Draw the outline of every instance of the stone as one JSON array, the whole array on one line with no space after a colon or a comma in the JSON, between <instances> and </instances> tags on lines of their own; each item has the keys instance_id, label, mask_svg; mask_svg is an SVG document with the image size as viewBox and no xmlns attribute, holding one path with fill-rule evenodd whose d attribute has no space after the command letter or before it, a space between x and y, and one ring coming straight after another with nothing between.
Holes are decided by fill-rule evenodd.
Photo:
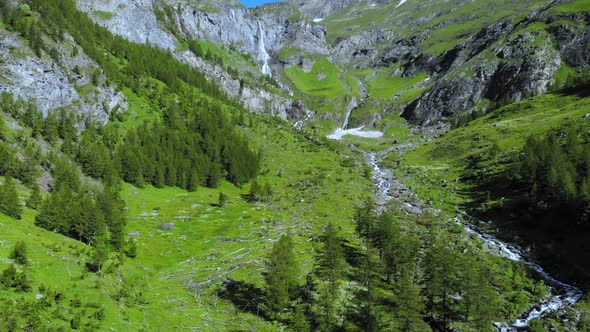
<instances>
[{"instance_id":1,"label":"stone","mask_svg":"<svg viewBox=\"0 0 590 332\"><path fill-rule=\"evenodd\" d=\"M171 230L175 229L175 224L171 222L169 223L165 223L160 226L160 229L163 230Z\"/></svg>"}]
</instances>

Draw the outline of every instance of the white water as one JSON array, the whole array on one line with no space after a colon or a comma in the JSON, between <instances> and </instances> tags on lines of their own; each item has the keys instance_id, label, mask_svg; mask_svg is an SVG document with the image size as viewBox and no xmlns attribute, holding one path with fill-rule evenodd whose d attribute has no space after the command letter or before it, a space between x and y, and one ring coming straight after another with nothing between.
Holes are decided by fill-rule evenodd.
<instances>
[{"instance_id":1,"label":"white water","mask_svg":"<svg viewBox=\"0 0 590 332\"><path fill-rule=\"evenodd\" d=\"M580 289L562 282L549 275L540 265L526 260L519 249L514 246L503 242L490 235L480 233L456 219L456 222L464 226L465 230L470 234L474 234L491 249L495 249L497 255L515 261L521 261L528 267L536 271L548 285L552 287L550 296L544 301L527 313L523 314L521 319L517 319L512 325L513 327L520 328L528 327L531 321L537 319L566 307L573 305L581 299L583 293Z\"/></svg>"},{"instance_id":2,"label":"white water","mask_svg":"<svg viewBox=\"0 0 590 332\"><path fill-rule=\"evenodd\" d=\"M504 329L505 332L516 331L520 328L526 328L532 320L539 319L546 315L568 307L579 301L584 294L581 290L573 286L560 281L551 276L539 265L529 261L524 258L519 248L501 241L490 235L482 233L463 223L457 217L454 221L463 226L466 232L474 235L485 244L487 251L493 254L515 261L523 262L526 266L534 270L546 283L551 289L549 296L541 303L537 305L529 311L522 314L521 318L512 323L512 326ZM374 153L368 154L368 162L373 170L373 180L376 186L376 194L379 202L382 202L380 208L384 208L385 203L395 198L391 192L391 185L395 179L391 171L383 168L379 166L380 157ZM415 208L412 204L406 203L409 208Z\"/></svg>"},{"instance_id":3,"label":"white water","mask_svg":"<svg viewBox=\"0 0 590 332\"><path fill-rule=\"evenodd\" d=\"M335 132L327 136L329 138L335 140L340 140L346 135L350 135L367 138L378 138L383 136L383 133L379 131L362 131L363 126L357 128L347 129L349 122L349 118L354 108L351 107L347 112L342 126L334 131Z\"/></svg>"},{"instance_id":4,"label":"white water","mask_svg":"<svg viewBox=\"0 0 590 332\"><path fill-rule=\"evenodd\" d=\"M258 19L257 23L258 27L257 35L258 33L258 60L262 62L262 66L261 70L263 74L270 76L272 76L272 72L268 63L270 57L266 50L265 46L264 37L264 32L261 25L260 21Z\"/></svg>"}]
</instances>

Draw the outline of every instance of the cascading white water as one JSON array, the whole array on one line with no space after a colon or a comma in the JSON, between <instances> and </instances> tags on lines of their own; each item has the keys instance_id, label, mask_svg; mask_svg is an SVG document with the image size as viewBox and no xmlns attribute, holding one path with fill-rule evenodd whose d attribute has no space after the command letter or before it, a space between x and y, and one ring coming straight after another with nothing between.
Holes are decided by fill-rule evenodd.
<instances>
[{"instance_id":1,"label":"cascading white water","mask_svg":"<svg viewBox=\"0 0 590 332\"><path fill-rule=\"evenodd\" d=\"M572 305L579 301L584 294L581 290L573 286L560 281L548 274L540 265L526 260L519 249L512 245L503 242L488 234L482 233L467 225L457 218L454 221L463 226L466 232L474 235L485 244L488 252L511 260L523 262L527 266L535 271L551 288L551 293L547 298L529 311L522 314L521 318L512 323L511 327L505 328L501 331L514 332L520 329L528 327L531 321L542 317ZM379 164L381 157L386 154L379 154L371 153L368 157L367 161L373 170L373 180L376 186L375 194L380 202L380 207L382 210L387 202L396 198L391 191L391 184L395 179L391 171L387 169L382 168Z\"/></svg>"},{"instance_id":2,"label":"cascading white water","mask_svg":"<svg viewBox=\"0 0 590 332\"><path fill-rule=\"evenodd\" d=\"M346 130L348 126L350 116L353 110L353 108L350 108L346 113L344 121L342 126L341 129Z\"/></svg>"},{"instance_id":3,"label":"cascading white water","mask_svg":"<svg viewBox=\"0 0 590 332\"><path fill-rule=\"evenodd\" d=\"M264 75L272 76L272 72L268 63L270 56L267 52L265 47L264 36L264 31L259 20L257 20L257 26L258 48L258 59L262 64L261 70Z\"/></svg>"},{"instance_id":4,"label":"cascading white water","mask_svg":"<svg viewBox=\"0 0 590 332\"><path fill-rule=\"evenodd\" d=\"M529 312L522 315L523 318L516 320L511 326L518 328L528 327L531 321L537 319L561 309L574 304L580 300L584 293L580 289L562 282L549 275L540 265L526 260L522 255L520 250L516 247L503 242L487 234L480 233L467 225L463 224L460 220L456 219L456 222L463 226L468 233L474 234L488 246L494 249L496 254L502 257L515 261L521 261L528 267L536 271L548 285L552 287L550 296L536 307Z\"/></svg>"},{"instance_id":5,"label":"cascading white water","mask_svg":"<svg viewBox=\"0 0 590 332\"><path fill-rule=\"evenodd\" d=\"M346 113L344 121L342 127L336 129L335 132L327 136L328 138L336 140L340 140L346 135L350 135L368 138L378 138L383 136L383 133L379 131L362 131L363 126L357 128L347 129L349 123L349 119L351 114L355 107L349 107Z\"/></svg>"}]
</instances>

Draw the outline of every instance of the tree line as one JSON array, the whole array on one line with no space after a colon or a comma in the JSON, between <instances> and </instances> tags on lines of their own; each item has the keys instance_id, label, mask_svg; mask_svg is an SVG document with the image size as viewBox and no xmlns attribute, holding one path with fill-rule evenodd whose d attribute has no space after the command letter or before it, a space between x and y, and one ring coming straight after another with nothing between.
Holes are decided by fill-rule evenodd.
<instances>
[{"instance_id":1,"label":"tree line","mask_svg":"<svg viewBox=\"0 0 590 332\"><path fill-rule=\"evenodd\" d=\"M580 207L587 206L590 201L590 147L587 143L588 137L580 138L574 128L570 128L560 133L552 133L544 137L529 136L527 139L521 155L515 167L517 176L525 185L529 193L529 199L535 202L546 201L551 205L566 204Z\"/></svg>"}]
</instances>

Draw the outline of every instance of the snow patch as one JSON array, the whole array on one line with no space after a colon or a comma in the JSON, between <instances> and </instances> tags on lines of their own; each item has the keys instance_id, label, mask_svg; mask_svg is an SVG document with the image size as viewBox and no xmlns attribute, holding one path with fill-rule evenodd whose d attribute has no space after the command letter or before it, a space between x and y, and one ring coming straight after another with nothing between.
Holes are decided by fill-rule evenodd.
<instances>
[{"instance_id":1,"label":"snow patch","mask_svg":"<svg viewBox=\"0 0 590 332\"><path fill-rule=\"evenodd\" d=\"M399 4L395 7L397 8L399 7L406 2L408 0L400 0Z\"/></svg>"},{"instance_id":2,"label":"snow patch","mask_svg":"<svg viewBox=\"0 0 590 332\"><path fill-rule=\"evenodd\" d=\"M367 138L379 138L383 136L383 133L379 131L362 131L363 127L354 128L350 129L347 129L349 123L349 119L351 114L354 107L352 107L347 111L342 127L335 130L336 131L327 137L334 140L340 140L346 135L350 135Z\"/></svg>"},{"instance_id":3,"label":"snow patch","mask_svg":"<svg viewBox=\"0 0 590 332\"><path fill-rule=\"evenodd\" d=\"M329 138L335 140L340 140L346 135L350 135L367 138L379 138L383 136L383 133L378 131L362 131L363 127L358 127L360 128L347 129L347 130L340 128L336 129L336 130L333 134L326 136Z\"/></svg>"},{"instance_id":4,"label":"snow patch","mask_svg":"<svg viewBox=\"0 0 590 332\"><path fill-rule=\"evenodd\" d=\"M318 23L323 21L325 19L321 18L316 18L312 20L314 21L312 22Z\"/></svg>"}]
</instances>

